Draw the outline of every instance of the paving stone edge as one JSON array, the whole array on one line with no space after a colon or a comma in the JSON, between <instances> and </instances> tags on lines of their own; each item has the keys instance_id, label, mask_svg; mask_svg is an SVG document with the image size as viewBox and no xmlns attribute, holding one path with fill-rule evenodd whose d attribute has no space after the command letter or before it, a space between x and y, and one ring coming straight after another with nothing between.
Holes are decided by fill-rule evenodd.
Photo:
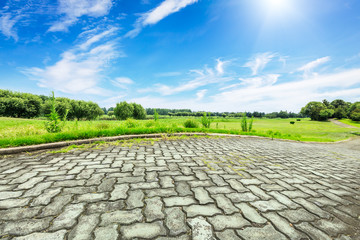
<instances>
[{"instance_id":1,"label":"paving stone edge","mask_svg":"<svg viewBox=\"0 0 360 240\"><path fill-rule=\"evenodd\" d=\"M311 142L282 139L273 138L257 136L249 135L234 135L230 134L210 133L206 133L196 132L194 133L175 133L169 134L165 133L153 134L148 134L126 135L117 136L109 137L104 137L87 139L67 141L58 142L33 145L18 147L4 148L0 148L0 155L18 154L19 153L38 151L43 150L56 148L60 148L72 145L79 145L93 143L99 141L109 141L126 140L140 138L161 138L165 136L169 137L172 136L195 136L193 135L202 136L208 136L231 137L252 138L267 139L279 141L294 142L305 143L328 144L333 144L350 141L352 138L345 140L334 142Z\"/></svg>"}]
</instances>

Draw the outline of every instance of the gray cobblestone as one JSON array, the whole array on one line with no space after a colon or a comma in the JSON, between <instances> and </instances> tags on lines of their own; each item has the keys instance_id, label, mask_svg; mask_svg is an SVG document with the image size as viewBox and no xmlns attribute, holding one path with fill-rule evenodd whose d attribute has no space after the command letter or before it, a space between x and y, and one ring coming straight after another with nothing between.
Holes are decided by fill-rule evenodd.
<instances>
[{"instance_id":1,"label":"gray cobblestone","mask_svg":"<svg viewBox=\"0 0 360 240\"><path fill-rule=\"evenodd\" d=\"M347 142L332 144L312 144L250 138L225 137L170 140L160 140L144 145L135 143L132 147L119 145L98 149L93 148L54 154L48 153L22 154L0 158L0 236L4 239L74 239L145 239L215 239L215 234L218 239L335 239L347 240L359 238L360 212L360 191L359 184L360 152L356 149L347 149Z\"/></svg>"},{"instance_id":2,"label":"gray cobblestone","mask_svg":"<svg viewBox=\"0 0 360 240\"><path fill-rule=\"evenodd\" d=\"M128 226L123 226L120 228L121 234L124 239L128 239L141 238L150 239L158 236L162 236L166 235L166 231L164 227L161 222L156 222L152 223L138 223Z\"/></svg>"}]
</instances>

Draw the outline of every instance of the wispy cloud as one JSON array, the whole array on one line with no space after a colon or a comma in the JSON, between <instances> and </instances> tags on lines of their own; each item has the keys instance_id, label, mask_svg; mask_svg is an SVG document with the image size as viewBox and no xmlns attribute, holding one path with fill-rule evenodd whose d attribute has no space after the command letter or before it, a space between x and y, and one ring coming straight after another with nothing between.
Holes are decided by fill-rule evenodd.
<instances>
[{"instance_id":1,"label":"wispy cloud","mask_svg":"<svg viewBox=\"0 0 360 240\"><path fill-rule=\"evenodd\" d=\"M159 73L155 74L155 77L173 77L178 76L182 74L181 72L162 72L164 73Z\"/></svg>"},{"instance_id":2,"label":"wispy cloud","mask_svg":"<svg viewBox=\"0 0 360 240\"><path fill-rule=\"evenodd\" d=\"M109 61L122 55L117 48L115 43L110 40L105 42L99 43L99 40L105 37L103 33L107 32L109 36L112 31L107 30L90 37L70 50L66 51L61 54L61 59L53 65L42 68L28 68L23 70L24 73L37 81L39 86L58 90L67 93L74 93L105 94L107 91L97 86L103 77L102 74L107 66Z\"/></svg>"},{"instance_id":3,"label":"wispy cloud","mask_svg":"<svg viewBox=\"0 0 360 240\"><path fill-rule=\"evenodd\" d=\"M199 101L203 99L208 90L206 89L201 90L197 91L196 96L197 96L197 100Z\"/></svg>"},{"instance_id":4,"label":"wispy cloud","mask_svg":"<svg viewBox=\"0 0 360 240\"><path fill-rule=\"evenodd\" d=\"M70 26L74 24L78 21L80 17L84 16L97 17L103 16L108 14L113 4L111 0L58 0L59 4L58 9L58 13L64 16L58 21L54 22L48 31L52 32L63 31L67 31Z\"/></svg>"},{"instance_id":5,"label":"wispy cloud","mask_svg":"<svg viewBox=\"0 0 360 240\"><path fill-rule=\"evenodd\" d=\"M0 18L0 30L5 36L9 38L13 38L16 41L18 41L18 35L16 30L14 27L17 22L21 17L21 15L20 15L13 17L12 16L10 13L3 13L3 14Z\"/></svg>"},{"instance_id":6,"label":"wispy cloud","mask_svg":"<svg viewBox=\"0 0 360 240\"><path fill-rule=\"evenodd\" d=\"M265 53L263 53L255 55L252 59L245 64L244 67L247 67L251 69L253 77L254 76L256 75L261 71L265 68L265 66L277 55L269 52Z\"/></svg>"},{"instance_id":7,"label":"wispy cloud","mask_svg":"<svg viewBox=\"0 0 360 240\"><path fill-rule=\"evenodd\" d=\"M192 80L186 81L181 84L177 86L170 86L162 84L156 84L152 87L138 90L140 92L157 92L164 96L176 94L182 92L194 90L200 87L216 83L221 83L233 80L234 78L230 76L224 76L224 70L222 66L218 67L223 63L219 60L214 68L210 68L206 66L202 69L198 69L190 70L189 75L192 76Z\"/></svg>"},{"instance_id":8,"label":"wispy cloud","mask_svg":"<svg viewBox=\"0 0 360 240\"><path fill-rule=\"evenodd\" d=\"M299 68L298 67L298 71L303 71L305 77L309 77L313 70L319 66L324 64L330 61L332 59L328 56L326 57L320 58L310 62L306 64Z\"/></svg>"},{"instance_id":9,"label":"wispy cloud","mask_svg":"<svg viewBox=\"0 0 360 240\"><path fill-rule=\"evenodd\" d=\"M127 77L117 77L119 78L114 78L116 79L111 81L111 82L114 86L125 89L128 89L128 86L134 83L134 81Z\"/></svg>"},{"instance_id":10,"label":"wispy cloud","mask_svg":"<svg viewBox=\"0 0 360 240\"><path fill-rule=\"evenodd\" d=\"M269 74L265 75L251 78L239 78L239 79L242 83L242 85L245 85L249 87L260 87L267 86L275 84L280 76L279 74Z\"/></svg>"},{"instance_id":11,"label":"wispy cloud","mask_svg":"<svg viewBox=\"0 0 360 240\"><path fill-rule=\"evenodd\" d=\"M138 35L143 28L149 25L152 25L157 23L166 17L174 13L179 11L187 6L195 3L199 1L197 0L164 0L160 5L153 9L141 15L137 20L135 24L135 28L126 34L126 37L134 37Z\"/></svg>"}]
</instances>

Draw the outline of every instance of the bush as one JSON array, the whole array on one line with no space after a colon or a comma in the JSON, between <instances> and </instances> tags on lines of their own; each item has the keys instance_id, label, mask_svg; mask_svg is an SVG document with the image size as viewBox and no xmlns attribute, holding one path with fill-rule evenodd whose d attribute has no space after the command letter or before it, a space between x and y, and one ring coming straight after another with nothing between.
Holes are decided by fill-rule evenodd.
<instances>
[{"instance_id":1,"label":"bush","mask_svg":"<svg viewBox=\"0 0 360 240\"><path fill-rule=\"evenodd\" d=\"M353 121L360 121L360 110L358 111L354 110L356 111L353 111L350 115L350 119Z\"/></svg>"},{"instance_id":2,"label":"bush","mask_svg":"<svg viewBox=\"0 0 360 240\"><path fill-rule=\"evenodd\" d=\"M128 128L134 128L138 126L138 123L133 119L130 118L125 121L125 126Z\"/></svg>"},{"instance_id":3,"label":"bush","mask_svg":"<svg viewBox=\"0 0 360 240\"><path fill-rule=\"evenodd\" d=\"M156 110L155 108L154 111L154 121L157 121L159 117L159 115Z\"/></svg>"},{"instance_id":4,"label":"bush","mask_svg":"<svg viewBox=\"0 0 360 240\"><path fill-rule=\"evenodd\" d=\"M290 124L295 124L295 121L290 121Z\"/></svg>"},{"instance_id":5,"label":"bush","mask_svg":"<svg viewBox=\"0 0 360 240\"><path fill-rule=\"evenodd\" d=\"M110 116L114 116L114 111L108 111L107 115Z\"/></svg>"},{"instance_id":6,"label":"bush","mask_svg":"<svg viewBox=\"0 0 360 240\"><path fill-rule=\"evenodd\" d=\"M207 117L207 113L204 112L202 117L201 122L204 128L210 128L211 123L210 112L209 115L208 113L209 117Z\"/></svg>"},{"instance_id":7,"label":"bush","mask_svg":"<svg viewBox=\"0 0 360 240\"><path fill-rule=\"evenodd\" d=\"M136 119L145 119L146 117L146 112L144 108L139 104L133 103L131 103L133 107L133 118Z\"/></svg>"},{"instance_id":8,"label":"bush","mask_svg":"<svg viewBox=\"0 0 360 240\"><path fill-rule=\"evenodd\" d=\"M117 119L124 120L128 119L129 118L133 117L134 109L133 105L128 103L125 101L122 102L117 104L114 110L114 113Z\"/></svg>"},{"instance_id":9,"label":"bush","mask_svg":"<svg viewBox=\"0 0 360 240\"><path fill-rule=\"evenodd\" d=\"M187 128L198 128L199 126L198 122L194 121L196 120L189 119L184 122L184 127Z\"/></svg>"},{"instance_id":10,"label":"bush","mask_svg":"<svg viewBox=\"0 0 360 240\"><path fill-rule=\"evenodd\" d=\"M145 127L149 127L147 128L155 126L156 122L154 121L148 121L145 123Z\"/></svg>"},{"instance_id":11,"label":"bush","mask_svg":"<svg viewBox=\"0 0 360 240\"><path fill-rule=\"evenodd\" d=\"M52 96L50 100L50 114L48 114L48 120L49 121L45 122L45 126L46 130L50 133L54 133L61 132L63 127L64 127L68 110L67 110L63 119L63 121L61 121L59 115L56 110L56 101L54 96L54 92L52 92Z\"/></svg>"},{"instance_id":12,"label":"bush","mask_svg":"<svg viewBox=\"0 0 360 240\"><path fill-rule=\"evenodd\" d=\"M301 119L297 119L297 121L301 121Z\"/></svg>"},{"instance_id":13,"label":"bush","mask_svg":"<svg viewBox=\"0 0 360 240\"><path fill-rule=\"evenodd\" d=\"M253 121L253 117L251 117L251 119L249 123L248 122L246 114L244 112L241 122L241 127L243 132L250 132L252 131Z\"/></svg>"},{"instance_id":14,"label":"bush","mask_svg":"<svg viewBox=\"0 0 360 240\"><path fill-rule=\"evenodd\" d=\"M101 129L106 129L110 128L110 125L107 123L100 123L96 125L96 128Z\"/></svg>"}]
</instances>

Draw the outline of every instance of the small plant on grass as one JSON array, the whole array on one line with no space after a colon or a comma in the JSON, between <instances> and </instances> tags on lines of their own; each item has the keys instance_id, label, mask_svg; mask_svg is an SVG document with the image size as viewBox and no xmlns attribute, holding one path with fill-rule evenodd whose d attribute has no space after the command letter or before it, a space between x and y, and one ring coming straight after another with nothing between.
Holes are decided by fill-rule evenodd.
<instances>
[{"instance_id":1,"label":"small plant on grass","mask_svg":"<svg viewBox=\"0 0 360 240\"><path fill-rule=\"evenodd\" d=\"M157 112L155 108L154 111L154 121L157 121L159 118L159 114Z\"/></svg>"},{"instance_id":2,"label":"small plant on grass","mask_svg":"<svg viewBox=\"0 0 360 240\"><path fill-rule=\"evenodd\" d=\"M199 126L198 122L194 121L196 120L189 119L184 122L184 127L187 128L198 128Z\"/></svg>"},{"instance_id":3,"label":"small plant on grass","mask_svg":"<svg viewBox=\"0 0 360 240\"><path fill-rule=\"evenodd\" d=\"M209 112L207 117L207 113L204 113L202 117L201 122L204 128L210 128L211 122L210 114Z\"/></svg>"},{"instance_id":4,"label":"small plant on grass","mask_svg":"<svg viewBox=\"0 0 360 240\"><path fill-rule=\"evenodd\" d=\"M128 128L134 128L138 126L138 123L133 119L130 118L125 121L125 126Z\"/></svg>"},{"instance_id":5,"label":"small plant on grass","mask_svg":"<svg viewBox=\"0 0 360 240\"><path fill-rule=\"evenodd\" d=\"M297 121L301 121L301 119L297 119Z\"/></svg>"},{"instance_id":6,"label":"small plant on grass","mask_svg":"<svg viewBox=\"0 0 360 240\"><path fill-rule=\"evenodd\" d=\"M295 124L295 121L290 121L290 124Z\"/></svg>"},{"instance_id":7,"label":"small plant on grass","mask_svg":"<svg viewBox=\"0 0 360 240\"><path fill-rule=\"evenodd\" d=\"M242 118L241 121L241 127L243 132L250 132L252 131L253 123L253 117L251 118L249 122L248 121L246 114L244 113Z\"/></svg>"},{"instance_id":8,"label":"small plant on grass","mask_svg":"<svg viewBox=\"0 0 360 240\"><path fill-rule=\"evenodd\" d=\"M61 120L59 115L56 110L56 102L54 94L54 92L52 92L52 96L50 99L50 114L47 115L47 117L48 121L45 122L45 126L46 130L50 133L54 133L61 132L66 122L66 118L69 110L67 108L65 114L62 120Z\"/></svg>"}]
</instances>

